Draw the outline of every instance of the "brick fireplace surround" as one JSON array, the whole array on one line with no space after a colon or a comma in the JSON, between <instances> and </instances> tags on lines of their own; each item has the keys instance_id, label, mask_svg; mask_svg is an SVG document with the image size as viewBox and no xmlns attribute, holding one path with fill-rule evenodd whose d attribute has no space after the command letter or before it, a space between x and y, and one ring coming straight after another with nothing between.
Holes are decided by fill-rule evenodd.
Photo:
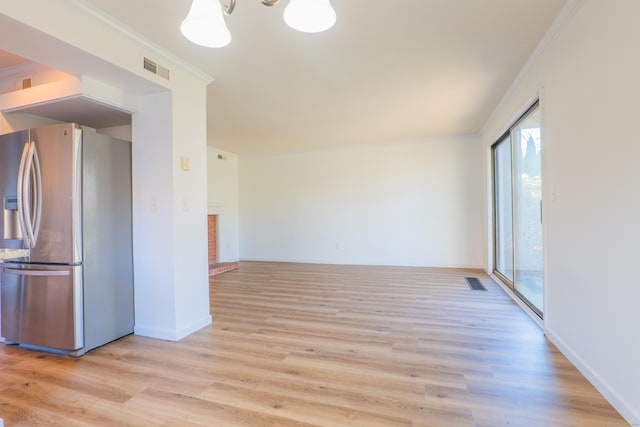
<instances>
[{"instance_id":1,"label":"brick fireplace surround","mask_svg":"<svg viewBox=\"0 0 640 427\"><path fill-rule=\"evenodd\" d=\"M214 215L208 215L208 254L209 276L213 276L218 274L238 268L238 262L224 263L218 263L218 249L217 245L218 241L218 215L212 214Z\"/></svg>"}]
</instances>

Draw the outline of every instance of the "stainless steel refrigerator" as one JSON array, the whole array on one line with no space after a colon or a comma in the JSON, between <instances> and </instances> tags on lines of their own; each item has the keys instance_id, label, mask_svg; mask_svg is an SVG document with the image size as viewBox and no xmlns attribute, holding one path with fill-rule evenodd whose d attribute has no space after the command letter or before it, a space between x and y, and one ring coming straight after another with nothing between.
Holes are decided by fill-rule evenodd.
<instances>
[{"instance_id":1,"label":"stainless steel refrigerator","mask_svg":"<svg viewBox=\"0 0 640 427\"><path fill-rule=\"evenodd\" d=\"M3 205L3 216L0 233L0 247L30 249L30 256L25 259L6 261L2 266L0 301L1 305L0 334L7 342L60 350L73 355L78 355L133 332L134 320L132 242L131 161L131 143L98 134L94 130L74 124L59 124L22 131L0 136L0 193Z\"/></svg>"}]
</instances>

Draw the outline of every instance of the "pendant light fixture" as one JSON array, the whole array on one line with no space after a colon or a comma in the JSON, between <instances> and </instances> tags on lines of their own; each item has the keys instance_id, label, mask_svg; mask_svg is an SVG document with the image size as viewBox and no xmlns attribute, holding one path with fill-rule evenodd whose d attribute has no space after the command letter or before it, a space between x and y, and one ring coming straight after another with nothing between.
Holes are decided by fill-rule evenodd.
<instances>
[{"instance_id":1,"label":"pendant light fixture","mask_svg":"<svg viewBox=\"0 0 640 427\"><path fill-rule=\"evenodd\" d=\"M289 4L285 9L283 17L287 25L301 32L314 33L321 32L327 30L333 26L336 20L336 14L331 5L329 0L291 0Z\"/></svg>"},{"instance_id":2,"label":"pendant light fixture","mask_svg":"<svg viewBox=\"0 0 640 427\"><path fill-rule=\"evenodd\" d=\"M224 6L217 0L193 0L190 10L187 16L182 22L180 29L183 35L189 40L199 45L216 48L228 45L231 40L231 35L225 23L223 14L230 15L235 8L236 0L230 0L229 6ZM330 3L330 0L291 0L284 12L284 21L291 27L301 32L314 33L325 31L332 27L336 20L336 14ZM266 6L273 6L280 0L260 0Z\"/></svg>"},{"instance_id":3,"label":"pendant light fixture","mask_svg":"<svg viewBox=\"0 0 640 427\"><path fill-rule=\"evenodd\" d=\"M202 46L214 48L223 47L229 44L231 40L231 35L225 23L223 15L223 10L218 0L193 0L190 10L186 18L182 22L180 28L181 32L186 38L194 43Z\"/></svg>"}]
</instances>

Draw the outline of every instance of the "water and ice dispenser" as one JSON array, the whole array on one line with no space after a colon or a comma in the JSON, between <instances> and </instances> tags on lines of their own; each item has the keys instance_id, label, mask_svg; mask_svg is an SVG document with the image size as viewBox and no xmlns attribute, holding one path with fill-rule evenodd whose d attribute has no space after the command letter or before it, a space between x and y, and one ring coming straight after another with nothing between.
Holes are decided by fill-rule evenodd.
<instances>
[{"instance_id":1,"label":"water and ice dispenser","mask_svg":"<svg viewBox=\"0 0 640 427\"><path fill-rule=\"evenodd\" d=\"M16 196L5 196L3 202L4 211L3 212L3 224L4 238L5 240L9 239L22 240L23 237L21 231L18 214L18 201Z\"/></svg>"}]
</instances>

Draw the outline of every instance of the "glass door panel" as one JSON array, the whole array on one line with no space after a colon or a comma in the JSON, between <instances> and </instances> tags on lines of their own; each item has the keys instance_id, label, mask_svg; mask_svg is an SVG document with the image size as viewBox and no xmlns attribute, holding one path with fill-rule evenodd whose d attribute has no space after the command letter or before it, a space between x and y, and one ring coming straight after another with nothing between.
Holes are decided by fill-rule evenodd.
<instances>
[{"instance_id":1,"label":"glass door panel","mask_svg":"<svg viewBox=\"0 0 640 427\"><path fill-rule=\"evenodd\" d=\"M512 129L513 195L514 246L515 270L514 287L531 304L542 314L543 308L543 271L542 238L541 161L540 110L537 108L532 111Z\"/></svg>"},{"instance_id":2,"label":"glass door panel","mask_svg":"<svg viewBox=\"0 0 640 427\"><path fill-rule=\"evenodd\" d=\"M513 220L511 148L510 139L508 135L494 147L495 199L495 249L496 271L512 282L514 281L514 267L513 263L514 259L513 248Z\"/></svg>"}]
</instances>

